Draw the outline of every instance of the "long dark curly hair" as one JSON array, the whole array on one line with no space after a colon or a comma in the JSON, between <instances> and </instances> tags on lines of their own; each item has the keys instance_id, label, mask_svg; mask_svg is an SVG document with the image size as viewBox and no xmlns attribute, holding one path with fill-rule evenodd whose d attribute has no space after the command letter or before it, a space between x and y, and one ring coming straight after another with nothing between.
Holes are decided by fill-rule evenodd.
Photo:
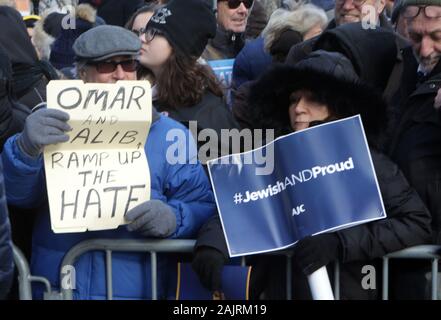
<instances>
[{"instance_id":1,"label":"long dark curly hair","mask_svg":"<svg viewBox=\"0 0 441 320\"><path fill-rule=\"evenodd\" d=\"M173 108L193 106L201 101L203 96L207 90L211 91L214 95L221 97L223 96L222 86L209 66L200 62L194 57L190 57L180 53L180 52L173 49L171 55L165 64L161 73L156 79L157 89L157 101L162 105L168 106Z\"/></svg>"}]
</instances>

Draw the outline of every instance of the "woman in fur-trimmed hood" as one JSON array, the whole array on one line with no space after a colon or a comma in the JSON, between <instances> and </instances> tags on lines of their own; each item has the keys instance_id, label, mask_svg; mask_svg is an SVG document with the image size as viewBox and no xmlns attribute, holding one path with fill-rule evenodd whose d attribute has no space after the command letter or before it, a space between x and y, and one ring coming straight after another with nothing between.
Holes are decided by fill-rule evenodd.
<instances>
[{"instance_id":1,"label":"woman in fur-trimmed hood","mask_svg":"<svg viewBox=\"0 0 441 320\"><path fill-rule=\"evenodd\" d=\"M341 265L340 274L340 299L378 299L378 292L374 289L381 287L379 282L367 289L363 288L363 267L368 264L380 268L381 257L388 253L412 246L431 242L430 215L417 193L410 186L396 165L385 156L372 147L383 127L385 104L381 101L381 96L368 86L360 82L352 65L346 57L337 52L315 51L294 66L277 66L265 74L251 86L248 98L250 121L252 128L275 129L275 137L312 127L316 122L326 122L360 114L371 146L371 155L388 218L337 231L304 238L293 247L293 296L297 299L307 299L311 297L306 277L324 266L333 266L332 262L338 261ZM222 270L222 256L226 259L228 255L222 233L220 222L214 220L207 223L201 230L195 247L196 251L193 266L203 283L209 284L217 283L212 280L220 277L217 272ZM286 281L284 269L285 259L280 260L272 256L257 256L251 276L251 297L258 298L263 291L268 299L284 299L286 292ZM293 159L299 155L291 154Z\"/></svg>"},{"instance_id":2,"label":"woman in fur-trimmed hood","mask_svg":"<svg viewBox=\"0 0 441 320\"><path fill-rule=\"evenodd\" d=\"M330 115L326 118L319 121L325 121L347 117L360 114L370 143L374 145L378 144L377 137L384 128L386 121L385 111L386 105L378 91L372 87L360 81L351 63L346 57L339 53L319 50L310 54L307 59L301 61L294 66L280 65L274 67L251 86L248 98L248 106L253 109L249 114L251 118L250 122L254 128L263 128L274 129L276 136L287 134L293 131L288 112L290 105L290 97L293 92L300 90L312 92L316 102L327 105Z\"/></svg>"}]
</instances>

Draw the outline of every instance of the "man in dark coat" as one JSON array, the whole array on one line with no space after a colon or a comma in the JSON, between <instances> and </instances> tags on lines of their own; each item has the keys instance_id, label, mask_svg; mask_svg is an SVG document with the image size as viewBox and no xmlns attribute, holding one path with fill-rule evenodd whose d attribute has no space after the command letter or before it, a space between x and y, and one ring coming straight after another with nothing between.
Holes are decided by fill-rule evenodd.
<instances>
[{"instance_id":1,"label":"man in dark coat","mask_svg":"<svg viewBox=\"0 0 441 320\"><path fill-rule=\"evenodd\" d=\"M342 262L340 275L341 299L378 299L378 290L362 288L362 280L365 275L362 271L363 265L373 265L381 269L377 259L388 253L430 241L430 215L415 190L411 188L397 166L377 150L378 137L383 127L382 122L385 109L381 96L372 87L360 82L349 60L339 53L318 51L313 53L294 67L280 66L267 73L252 86L247 102L254 107L251 119L254 128L275 129L276 137L293 131L288 113L291 93L304 90L319 98L321 104L327 106L333 119L338 119L357 114L361 115L369 143L372 157L387 215L386 219L373 222L330 233L304 238L294 246L294 271L293 290L295 298L306 299L311 297L305 276L335 260ZM193 266L204 284L213 290L219 289L219 271L228 256L220 224L213 219L202 228L197 242ZM256 260L251 282L253 296L258 297L261 292L265 292L267 298L276 298L280 299L285 297L283 263L271 256ZM376 288L379 288L378 276Z\"/></svg>"},{"instance_id":2,"label":"man in dark coat","mask_svg":"<svg viewBox=\"0 0 441 320\"><path fill-rule=\"evenodd\" d=\"M244 46L247 34L247 31L254 36L260 32L253 31L247 28L248 23L252 23L252 29L258 29L262 30L267 20L266 16L261 17L263 8L257 1L253 0L240 1L237 7L229 6L234 3L226 0L216 0L217 26L216 36L210 40L201 57L208 60L234 59ZM250 16L252 12L254 17L252 22ZM211 2L207 0L205 2Z\"/></svg>"},{"instance_id":3,"label":"man in dark coat","mask_svg":"<svg viewBox=\"0 0 441 320\"><path fill-rule=\"evenodd\" d=\"M416 189L428 208L432 216L432 223L435 243L441 244L441 123L439 111L434 108L434 99L441 86L441 38L433 36L441 33L441 2L434 0L403 0L403 16L408 18L408 29L417 63L409 53L406 65L410 76L402 79L402 97L406 98L400 109L402 114L399 120L390 149L390 153L412 185Z\"/></svg>"}]
</instances>

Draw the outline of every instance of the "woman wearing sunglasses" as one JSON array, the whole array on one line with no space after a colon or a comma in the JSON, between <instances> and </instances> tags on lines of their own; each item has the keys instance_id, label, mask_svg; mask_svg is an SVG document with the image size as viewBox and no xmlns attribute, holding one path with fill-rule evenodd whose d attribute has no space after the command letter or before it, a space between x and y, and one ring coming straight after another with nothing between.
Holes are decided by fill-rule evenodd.
<instances>
[{"instance_id":1,"label":"woman wearing sunglasses","mask_svg":"<svg viewBox=\"0 0 441 320\"><path fill-rule=\"evenodd\" d=\"M254 3L254 0L217 0L217 22L218 26L216 36L210 40L202 56L205 60L234 59L245 44L245 32L247 25L248 19Z\"/></svg>"},{"instance_id":2,"label":"woman wearing sunglasses","mask_svg":"<svg viewBox=\"0 0 441 320\"><path fill-rule=\"evenodd\" d=\"M188 126L190 121L196 121L198 130L205 129L213 129L220 135L220 130L237 127L223 99L223 93L219 83L211 69L198 61L207 43L208 39L214 37L216 30L216 20L210 7L200 0L172 0L166 5L156 9L153 16L146 23L145 28L137 30L142 43L139 59L141 66L151 72L153 88L153 103L158 111L167 113L170 117ZM142 18L149 19L147 14L135 16L132 31Z\"/></svg>"}]
</instances>

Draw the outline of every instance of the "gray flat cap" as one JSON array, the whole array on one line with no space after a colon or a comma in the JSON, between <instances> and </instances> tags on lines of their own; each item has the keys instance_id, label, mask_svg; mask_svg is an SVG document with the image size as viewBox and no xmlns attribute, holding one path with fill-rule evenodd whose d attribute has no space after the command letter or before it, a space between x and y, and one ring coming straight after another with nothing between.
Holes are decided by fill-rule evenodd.
<instances>
[{"instance_id":1,"label":"gray flat cap","mask_svg":"<svg viewBox=\"0 0 441 320\"><path fill-rule=\"evenodd\" d=\"M128 30L118 26L108 25L102 25L93 28L84 33L74 42L73 49L75 53L77 62L79 60L99 61L107 59L111 57L122 55L137 55L141 47L141 42L135 34Z\"/></svg>"}]
</instances>

